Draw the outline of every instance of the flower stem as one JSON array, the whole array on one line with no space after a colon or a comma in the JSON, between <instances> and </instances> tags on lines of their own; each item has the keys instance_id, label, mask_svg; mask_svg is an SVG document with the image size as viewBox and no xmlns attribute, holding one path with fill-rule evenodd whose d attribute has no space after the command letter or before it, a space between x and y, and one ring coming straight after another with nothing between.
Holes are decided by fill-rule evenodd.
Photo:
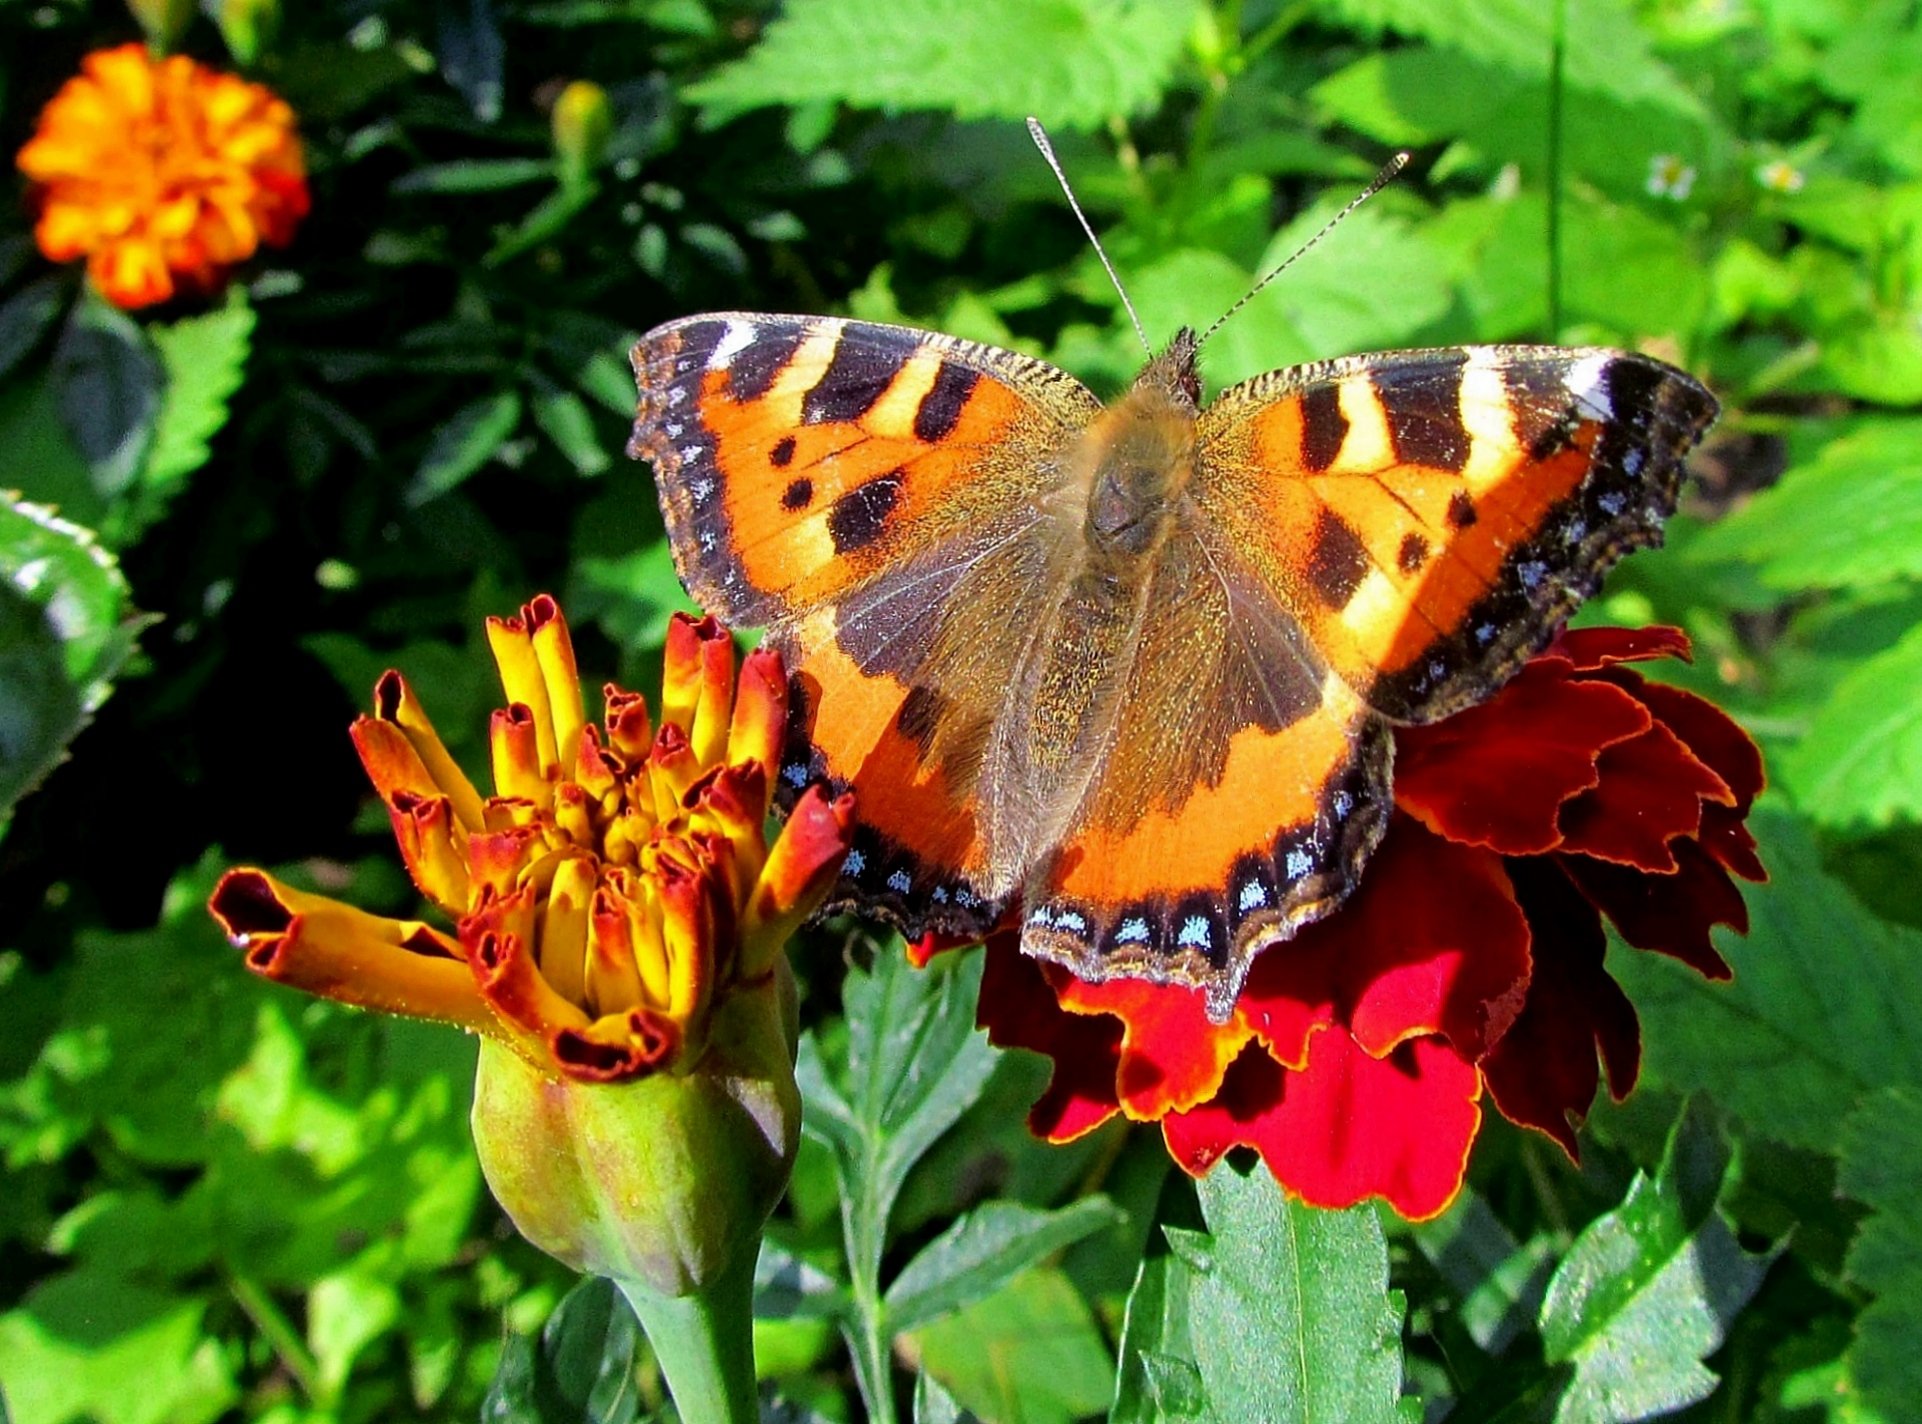
<instances>
[{"instance_id":1,"label":"flower stem","mask_svg":"<svg viewBox=\"0 0 1922 1424\"><path fill-rule=\"evenodd\" d=\"M759 1408L753 1351L752 1318L754 1252L750 1251L708 1288L685 1296L663 1296L638 1281L617 1280L639 1320L662 1371L683 1424L758 1424Z\"/></svg>"}]
</instances>

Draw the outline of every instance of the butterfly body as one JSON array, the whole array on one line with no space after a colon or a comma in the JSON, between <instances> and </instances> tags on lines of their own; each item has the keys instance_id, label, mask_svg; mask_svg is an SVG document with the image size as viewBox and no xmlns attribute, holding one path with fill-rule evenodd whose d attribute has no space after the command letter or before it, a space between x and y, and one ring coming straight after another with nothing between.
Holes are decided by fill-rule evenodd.
<instances>
[{"instance_id":1,"label":"butterfly body","mask_svg":"<svg viewBox=\"0 0 1922 1424\"><path fill-rule=\"evenodd\" d=\"M763 625L792 668L794 720L782 781L793 791L816 779L855 789L860 826L836 902L879 912L911 932L979 933L1019 905L1025 949L1095 979L1132 975L1205 988L1212 1013L1226 1015L1254 956L1341 901L1386 825L1392 723L1434 720L1488 695L1551 635L1622 551L1656 540L1679 485L1681 456L1714 415L1714 398L1683 374L1643 356L1539 347L1482 347L1349 358L1257 376L1202 406L1194 334L1185 330L1110 407L1061 371L1015 353L895 326L739 313L689 318L650 331L633 354L641 395L631 452L653 460L678 569L695 600L732 624Z\"/></svg>"}]
</instances>

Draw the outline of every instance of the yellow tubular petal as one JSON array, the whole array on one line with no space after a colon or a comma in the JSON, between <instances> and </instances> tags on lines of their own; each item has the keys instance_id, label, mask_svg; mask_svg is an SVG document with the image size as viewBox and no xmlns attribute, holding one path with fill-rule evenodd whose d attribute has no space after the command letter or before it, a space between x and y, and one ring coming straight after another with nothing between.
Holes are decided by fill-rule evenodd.
<instances>
[{"instance_id":1,"label":"yellow tubular petal","mask_svg":"<svg viewBox=\"0 0 1922 1424\"><path fill-rule=\"evenodd\" d=\"M751 652L742 663L727 744L727 760L735 765L752 759L766 771L766 782L761 818L765 819L770 808L787 724L787 681L780 657L773 649L764 647Z\"/></svg>"},{"instance_id":2,"label":"yellow tubular petal","mask_svg":"<svg viewBox=\"0 0 1922 1424\"><path fill-rule=\"evenodd\" d=\"M731 636L721 629L718 636L701 643L701 688L688 737L699 766L704 769L722 762L726 757L734 691L734 650Z\"/></svg>"},{"instance_id":3,"label":"yellow tubular petal","mask_svg":"<svg viewBox=\"0 0 1922 1424\"><path fill-rule=\"evenodd\" d=\"M696 1023L704 1016L714 985L715 969L714 916L709 900L709 888L697 874L670 871L660 878L661 921L670 985L665 1009L669 1017L682 1024Z\"/></svg>"},{"instance_id":4,"label":"yellow tubular petal","mask_svg":"<svg viewBox=\"0 0 1922 1424\"><path fill-rule=\"evenodd\" d=\"M605 721L611 746L631 763L645 758L653 742L654 736L645 698L640 694L625 691L610 683L604 686Z\"/></svg>"},{"instance_id":5,"label":"yellow tubular petal","mask_svg":"<svg viewBox=\"0 0 1922 1424\"><path fill-rule=\"evenodd\" d=\"M499 1030L455 944L422 924L375 916L324 896L298 891L258 869L242 866L221 877L208 906L234 945L244 950L249 968L266 978L328 998L366 1008L453 1024L469 1030L499 1034Z\"/></svg>"},{"instance_id":6,"label":"yellow tubular petal","mask_svg":"<svg viewBox=\"0 0 1922 1424\"><path fill-rule=\"evenodd\" d=\"M847 794L830 803L819 786L812 787L800 798L769 853L761 874L750 896L742 928L742 958L738 974L747 980L767 971L791 935L821 903L834 881L850 844L854 797Z\"/></svg>"},{"instance_id":7,"label":"yellow tubular petal","mask_svg":"<svg viewBox=\"0 0 1922 1424\"><path fill-rule=\"evenodd\" d=\"M486 633L508 703L521 705L528 710L536 742L536 770L558 765L553 719L548 699L546 686L525 618L491 618L486 619ZM505 787L499 786L497 769L497 788L505 792Z\"/></svg>"},{"instance_id":8,"label":"yellow tubular petal","mask_svg":"<svg viewBox=\"0 0 1922 1424\"><path fill-rule=\"evenodd\" d=\"M538 728L540 719L523 703L517 701L508 708L495 711L490 718L490 756L496 788L499 796L522 799L542 808L549 806L552 785L543 777Z\"/></svg>"},{"instance_id":9,"label":"yellow tubular petal","mask_svg":"<svg viewBox=\"0 0 1922 1424\"><path fill-rule=\"evenodd\" d=\"M649 808L657 823L670 823L682 814L682 799L697 779L702 768L679 725L668 723L661 727L647 762L647 778L652 804Z\"/></svg>"},{"instance_id":10,"label":"yellow tubular petal","mask_svg":"<svg viewBox=\"0 0 1922 1424\"><path fill-rule=\"evenodd\" d=\"M458 916L468 909L469 877L465 834L455 825L449 797L422 798L408 792L397 792L387 799L389 814L404 862L419 891L450 916Z\"/></svg>"},{"instance_id":11,"label":"yellow tubular petal","mask_svg":"<svg viewBox=\"0 0 1922 1424\"><path fill-rule=\"evenodd\" d=\"M634 881L623 869L609 869L593 895L588 937L585 1002L599 1015L619 1013L648 1001L639 962L643 956L636 936L644 919L634 897Z\"/></svg>"},{"instance_id":12,"label":"yellow tubular petal","mask_svg":"<svg viewBox=\"0 0 1922 1424\"><path fill-rule=\"evenodd\" d=\"M553 721L553 732L562 776L576 777L577 743L586 718L574 651L565 620L551 596L541 594L528 605L523 614L532 632L532 648L542 676Z\"/></svg>"},{"instance_id":13,"label":"yellow tubular petal","mask_svg":"<svg viewBox=\"0 0 1922 1424\"><path fill-rule=\"evenodd\" d=\"M558 995L576 1004L586 1003L586 958L588 951L590 908L596 885L596 868L592 858L572 855L555 868L543 917L538 954L542 974Z\"/></svg>"},{"instance_id":14,"label":"yellow tubular petal","mask_svg":"<svg viewBox=\"0 0 1922 1424\"><path fill-rule=\"evenodd\" d=\"M384 801L401 792L411 793L424 799L441 794L441 789L403 730L394 724L369 716L360 716L350 726L350 735L368 778Z\"/></svg>"},{"instance_id":15,"label":"yellow tubular petal","mask_svg":"<svg viewBox=\"0 0 1922 1424\"><path fill-rule=\"evenodd\" d=\"M482 827L482 802L478 791L450 755L404 677L391 669L377 681L374 691L375 716L382 722L399 727L439 791L449 799L460 826L472 831Z\"/></svg>"}]
</instances>

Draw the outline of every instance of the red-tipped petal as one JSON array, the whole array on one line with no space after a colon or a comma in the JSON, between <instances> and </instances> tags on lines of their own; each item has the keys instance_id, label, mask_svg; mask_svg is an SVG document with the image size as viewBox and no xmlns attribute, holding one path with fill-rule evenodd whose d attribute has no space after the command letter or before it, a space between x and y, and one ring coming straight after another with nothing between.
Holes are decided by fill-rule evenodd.
<instances>
[{"instance_id":1,"label":"red-tipped petal","mask_svg":"<svg viewBox=\"0 0 1922 1424\"><path fill-rule=\"evenodd\" d=\"M828 895L851 843L855 798L850 794L831 800L819 785L809 788L797 802L772 846L748 899L743 925L743 976L752 977L764 971L773 956Z\"/></svg>"},{"instance_id":2,"label":"red-tipped petal","mask_svg":"<svg viewBox=\"0 0 1922 1424\"><path fill-rule=\"evenodd\" d=\"M405 866L418 889L448 915L457 916L467 909L469 878L463 837L456 837L454 815L449 797L423 798L405 791L396 793L387 801L390 819Z\"/></svg>"},{"instance_id":3,"label":"red-tipped petal","mask_svg":"<svg viewBox=\"0 0 1922 1424\"><path fill-rule=\"evenodd\" d=\"M489 740L491 768L497 792L500 796L523 799L545 807L551 794L551 784L543 773L540 720L525 703L515 702L506 708L496 710L490 717Z\"/></svg>"},{"instance_id":4,"label":"red-tipped petal","mask_svg":"<svg viewBox=\"0 0 1922 1424\"><path fill-rule=\"evenodd\" d=\"M1254 1044L1232 1065L1216 1100L1191 1112L1170 1117L1162 1124L1171 1155L1183 1169L1200 1176L1233 1146L1253 1146L1285 1190L1311 1205L1339 1209L1379 1196L1410 1220L1428 1219L1444 1211L1460 1192L1470 1148L1479 1128L1481 1082L1476 1070L1437 1039L1412 1039L1383 1059L1371 1057L1337 1026L1314 1034L1305 1071L1286 1070Z\"/></svg>"},{"instance_id":5,"label":"red-tipped petal","mask_svg":"<svg viewBox=\"0 0 1922 1424\"><path fill-rule=\"evenodd\" d=\"M742 662L727 743L726 758L733 763L755 760L766 772L766 793L761 812L763 819L769 811L778 770L788 717L787 678L778 652L764 646L750 653Z\"/></svg>"},{"instance_id":6,"label":"red-tipped petal","mask_svg":"<svg viewBox=\"0 0 1922 1424\"><path fill-rule=\"evenodd\" d=\"M1512 861L1510 871L1531 928L1534 968L1522 1013L1481 1064L1494 1104L1510 1121L1539 1130L1556 1140L1573 1159L1578 1153L1576 1128L1585 1120L1599 1083L1598 1050L1606 1065L1612 1094L1619 1100L1632 1088L1640 1063L1639 1025L1632 1005L1604 967L1606 939L1596 912L1551 860Z\"/></svg>"},{"instance_id":7,"label":"red-tipped petal","mask_svg":"<svg viewBox=\"0 0 1922 1424\"><path fill-rule=\"evenodd\" d=\"M326 897L296 890L258 869L243 866L224 874L209 901L209 909L233 943L245 952L248 967L262 976L320 996L375 1010L455 1024L471 1030L495 1032L499 1029L477 991L457 945L424 924L378 917Z\"/></svg>"},{"instance_id":8,"label":"red-tipped petal","mask_svg":"<svg viewBox=\"0 0 1922 1424\"><path fill-rule=\"evenodd\" d=\"M465 830L479 829L482 824L482 805L479 793L450 754L405 679L397 672L389 670L377 681L374 690L375 716L379 721L398 728L413 749L435 788L449 798L458 821Z\"/></svg>"},{"instance_id":9,"label":"red-tipped petal","mask_svg":"<svg viewBox=\"0 0 1922 1424\"><path fill-rule=\"evenodd\" d=\"M524 710L533 742L532 764L535 777L542 776L547 768L559 766L554 722L546 682L534 645L533 635L527 617L487 618L485 624L487 640L497 666L507 702ZM504 794L511 794L499 780L499 766L495 766L496 786Z\"/></svg>"},{"instance_id":10,"label":"red-tipped petal","mask_svg":"<svg viewBox=\"0 0 1922 1424\"><path fill-rule=\"evenodd\" d=\"M637 1007L620 1014L606 1016L583 1028L565 1028L554 1035L551 1046L554 1061L564 1075L581 1082L607 1084L631 1081L673 1062L683 1042L680 1024L671 1018Z\"/></svg>"},{"instance_id":11,"label":"red-tipped petal","mask_svg":"<svg viewBox=\"0 0 1922 1424\"><path fill-rule=\"evenodd\" d=\"M678 613L671 618L664 655L662 719L682 729L702 766L718 761L724 753L731 711L733 680L733 645L731 635L710 616L695 620Z\"/></svg>"},{"instance_id":12,"label":"red-tipped petal","mask_svg":"<svg viewBox=\"0 0 1922 1424\"><path fill-rule=\"evenodd\" d=\"M1602 750L1646 731L1653 721L1648 711L1630 694L1605 682L1576 680L1559 674L1554 663L1533 663L1492 699L1432 725L1398 730L1394 788L1396 804L1447 838L1513 855L1545 853L1560 844L1559 812L1567 801L1599 782L1598 758Z\"/></svg>"}]
</instances>

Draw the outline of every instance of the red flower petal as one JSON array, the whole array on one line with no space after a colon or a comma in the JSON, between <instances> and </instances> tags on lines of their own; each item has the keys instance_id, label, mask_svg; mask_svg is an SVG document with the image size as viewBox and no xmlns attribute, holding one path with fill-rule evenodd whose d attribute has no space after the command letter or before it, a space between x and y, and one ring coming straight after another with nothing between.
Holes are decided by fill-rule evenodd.
<instances>
[{"instance_id":1,"label":"red flower petal","mask_svg":"<svg viewBox=\"0 0 1922 1424\"><path fill-rule=\"evenodd\" d=\"M1568 662L1576 672L1592 672L1621 663L1672 657L1692 662L1692 647L1687 635L1676 627L1656 625L1636 629L1601 627L1565 630L1535 661L1558 660Z\"/></svg>"},{"instance_id":2,"label":"red flower petal","mask_svg":"<svg viewBox=\"0 0 1922 1424\"><path fill-rule=\"evenodd\" d=\"M1740 725L1712 703L1684 689L1650 681L1627 669L1608 672L1607 679L1628 690L1687 745L1690 751L1721 778L1734 794L1736 810L1744 816L1766 783L1761 751Z\"/></svg>"},{"instance_id":3,"label":"red flower petal","mask_svg":"<svg viewBox=\"0 0 1922 1424\"><path fill-rule=\"evenodd\" d=\"M1685 840L1674 843L1676 871L1670 874L1648 874L1633 868L1576 856L1564 857L1562 865L1589 901L1609 917L1624 940L1636 948L1668 954L1713 980L1729 980L1733 972L1712 944L1710 930L1719 923L1746 934L1749 922L1745 902L1727 872L1698 844Z\"/></svg>"},{"instance_id":4,"label":"red flower petal","mask_svg":"<svg viewBox=\"0 0 1922 1424\"><path fill-rule=\"evenodd\" d=\"M1564 850L1667 874L1677 868L1671 842L1700 831L1704 801L1732 804L1734 796L1724 781L1699 760L1669 728L1656 724L1634 739L1607 747L1598 758L1599 785L1566 803L1560 814Z\"/></svg>"},{"instance_id":5,"label":"red flower petal","mask_svg":"<svg viewBox=\"0 0 1922 1424\"><path fill-rule=\"evenodd\" d=\"M1339 912L1305 929L1293 942L1272 947L1256 961L1240 1010L1282 1064L1300 1066L1313 1028L1338 1016L1366 1051L1381 1056L1405 1039L1441 1033L1472 1061L1502 1034L1520 1007L1529 971L1528 930L1497 855L1439 838L1407 815L1396 816L1365 872L1361 886Z\"/></svg>"},{"instance_id":6,"label":"red flower petal","mask_svg":"<svg viewBox=\"0 0 1922 1424\"><path fill-rule=\"evenodd\" d=\"M1253 1044L1234 1062L1215 1101L1164 1121L1164 1135L1175 1162L1199 1176L1233 1146L1254 1146L1282 1186L1305 1203L1341 1209L1378 1195L1408 1219L1427 1219L1446 1209L1460 1190L1469 1150L1479 1126L1481 1083L1475 1068L1437 1038L1413 1039L1382 1059L1373 1058L1337 1027L1313 1035L1306 1070L1293 1073Z\"/></svg>"},{"instance_id":7,"label":"red flower petal","mask_svg":"<svg viewBox=\"0 0 1922 1424\"><path fill-rule=\"evenodd\" d=\"M1532 931L1534 968L1522 1013L1480 1065L1497 1108L1511 1121L1537 1129L1555 1139L1573 1159L1579 1155L1575 1128L1585 1119L1600 1080L1597 1050L1606 1064L1611 1093L1619 1101L1633 1086L1640 1058L1639 1025L1632 1004L1603 967L1606 940L1597 912L1551 862L1510 862L1510 875Z\"/></svg>"},{"instance_id":8,"label":"red flower petal","mask_svg":"<svg viewBox=\"0 0 1922 1424\"><path fill-rule=\"evenodd\" d=\"M1069 1141L1101 1124L1119 1110L1116 1088L1123 1026L1111 1017L1072 1014L1062 1009L1038 962L1020 952L1017 933L1002 931L987 939L976 1020L996 1046L1025 1048L1050 1057L1056 1067L1048 1088L1029 1114L1028 1127L1037 1136L1057 1143Z\"/></svg>"},{"instance_id":9,"label":"red flower petal","mask_svg":"<svg viewBox=\"0 0 1922 1424\"><path fill-rule=\"evenodd\" d=\"M1226 1070L1252 1034L1239 1015L1219 1027L1207 1019L1204 995L1195 989L1124 978L1091 985L1065 972L1044 973L1055 986L1061 1007L1078 1015L1110 1014L1119 1019L1123 1028L1114 1088L1127 1115L1138 1120L1153 1120L1200 1103L1216 1091Z\"/></svg>"},{"instance_id":10,"label":"red flower petal","mask_svg":"<svg viewBox=\"0 0 1922 1424\"><path fill-rule=\"evenodd\" d=\"M1488 702L1428 726L1398 731L1394 787L1397 804L1443 836L1510 855L1545 853L1561 844L1558 814L1567 800L1598 784L1598 752L1649 729L1650 713L1629 693L1602 681L1582 681L1558 674L1554 663L1536 662Z\"/></svg>"}]
</instances>

